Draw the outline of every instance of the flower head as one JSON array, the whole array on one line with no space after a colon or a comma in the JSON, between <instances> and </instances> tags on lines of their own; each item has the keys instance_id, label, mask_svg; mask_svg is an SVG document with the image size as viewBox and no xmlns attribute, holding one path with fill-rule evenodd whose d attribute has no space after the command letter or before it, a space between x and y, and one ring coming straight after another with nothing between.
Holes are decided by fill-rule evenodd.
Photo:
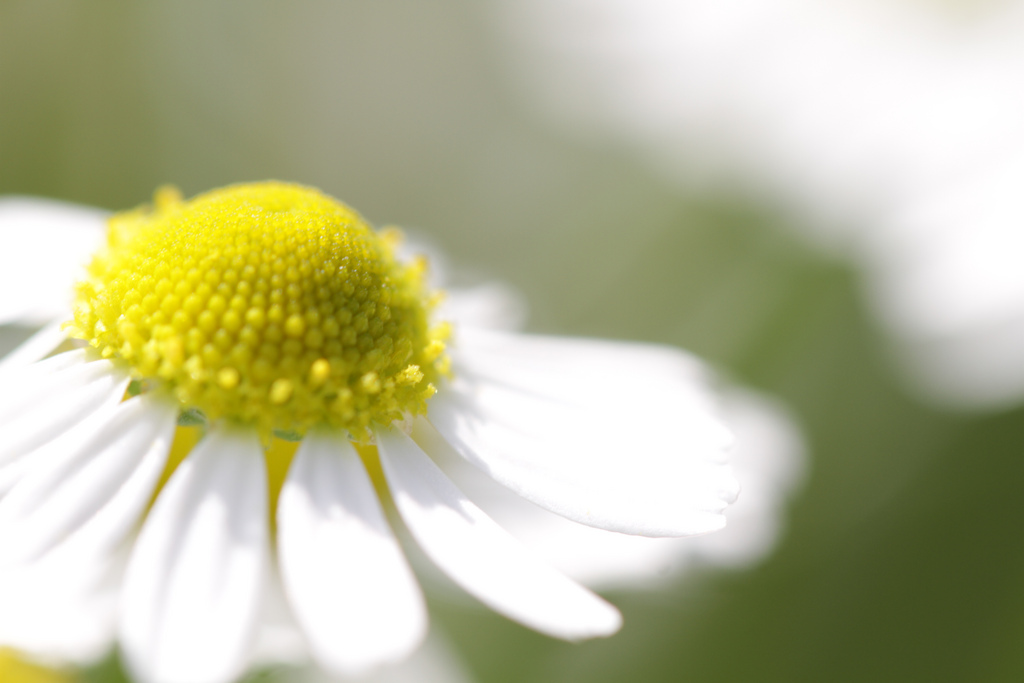
<instances>
[{"instance_id":1,"label":"flower head","mask_svg":"<svg viewBox=\"0 0 1024 683\"><path fill-rule=\"evenodd\" d=\"M184 202L174 191L159 191L154 205L112 217L85 273L63 303L74 306L2 362L0 382L0 641L25 650L80 660L97 656L117 637L130 670L143 682L229 681L245 671L268 632L273 604L314 660L326 669L350 674L402 659L418 646L426 630L425 604L385 512L390 508L425 554L459 585L493 609L545 634L572 640L612 634L621 622L613 606L551 568L516 542L461 492L434 460L452 451L527 500L575 521L609 530L652 536L679 536L717 530L737 489L724 456L730 438L712 414L702 364L676 350L627 344L518 335L475 327L472 320L435 321L438 298L425 284L425 262L396 257L396 233L374 231L354 211L312 189L278 183L231 186ZM16 205L12 221L0 204L0 239L17 240L21 230L76 222L102 232L93 213L74 215L38 203ZM39 269L49 264L45 252L25 255ZM42 317L36 308L0 321Z\"/></svg>"},{"instance_id":2,"label":"flower head","mask_svg":"<svg viewBox=\"0 0 1024 683\"><path fill-rule=\"evenodd\" d=\"M124 366L135 381L155 383L184 408L201 411L211 422L226 418L254 426L268 439L273 431L302 434L315 425L328 425L367 441L371 424L391 424L407 414L422 414L445 362L441 328L429 329L428 315L433 302L423 284L424 262L397 263L391 250L397 234L378 235L355 212L313 190L278 182L214 190L185 204L172 190L158 193L156 206L117 215L111 220L107 247L96 255L77 291L73 336L85 340L102 356Z\"/></svg>"}]
</instances>

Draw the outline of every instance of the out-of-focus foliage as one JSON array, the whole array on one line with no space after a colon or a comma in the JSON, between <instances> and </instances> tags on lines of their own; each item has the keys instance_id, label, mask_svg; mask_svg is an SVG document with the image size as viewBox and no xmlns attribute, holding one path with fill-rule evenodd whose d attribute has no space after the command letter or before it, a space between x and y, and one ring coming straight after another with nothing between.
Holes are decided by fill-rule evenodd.
<instances>
[{"instance_id":1,"label":"out-of-focus foliage","mask_svg":"<svg viewBox=\"0 0 1024 683\"><path fill-rule=\"evenodd\" d=\"M430 599L437 624L480 681L838 681L1015 681L1024 674L1024 547L1018 540L1024 509L1018 489L1024 474L1024 410L960 418L919 404L902 390L875 325L863 310L856 277L846 265L806 247L772 203L725 190L711 194L668 187L623 148L563 138L537 120L507 75L488 5L454 0L439 3L229 2L77 3L44 0L0 3L0 193L39 194L118 209L145 201L161 183L177 183L187 195L235 181L278 177L315 185L360 209L372 222L402 224L430 236L451 258L518 287L532 304L531 329L679 344L715 362L727 376L783 398L805 429L812 465L775 554L756 568L689 576L664 592L611 595L623 609L627 626L615 638L575 646L551 641L441 592ZM88 683L119 681L115 662L86 673Z\"/></svg>"}]
</instances>

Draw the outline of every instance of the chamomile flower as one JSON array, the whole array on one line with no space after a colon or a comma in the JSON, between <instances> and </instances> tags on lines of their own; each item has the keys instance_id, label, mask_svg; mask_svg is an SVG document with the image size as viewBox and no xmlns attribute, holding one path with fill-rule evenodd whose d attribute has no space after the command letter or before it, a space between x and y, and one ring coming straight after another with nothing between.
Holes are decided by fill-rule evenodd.
<instances>
[{"instance_id":1,"label":"chamomile flower","mask_svg":"<svg viewBox=\"0 0 1024 683\"><path fill-rule=\"evenodd\" d=\"M610 635L622 621L614 607L530 554L466 497L431 457L441 443L523 498L574 521L609 530L645 536L683 536L717 530L737 488L724 455L731 439L714 416L702 364L677 350L632 344L523 335L476 328L466 320L437 320L440 296L427 285L425 261L396 257L397 232L373 230L355 211L311 189L278 182L233 186L184 201L173 190L158 191L154 205L115 215L104 224L97 214L33 202L0 207L0 234L12 259L3 275L4 322L54 320L5 359L0 379L0 641L33 652L88 660L117 640L130 671L144 682L231 681L246 670L268 625L269 597L277 593L314 661L331 672L358 673L405 658L423 640L428 624L422 595L391 528L398 525L447 576L490 608L544 634L571 640Z\"/></svg>"}]
</instances>

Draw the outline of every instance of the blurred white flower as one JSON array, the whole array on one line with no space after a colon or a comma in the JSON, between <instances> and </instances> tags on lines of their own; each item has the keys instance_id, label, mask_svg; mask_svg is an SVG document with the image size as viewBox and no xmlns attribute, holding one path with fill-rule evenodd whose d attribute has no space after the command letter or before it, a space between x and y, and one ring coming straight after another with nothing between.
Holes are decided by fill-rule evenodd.
<instances>
[{"instance_id":1,"label":"blurred white flower","mask_svg":"<svg viewBox=\"0 0 1024 683\"><path fill-rule=\"evenodd\" d=\"M435 462L439 449L453 449L495 481L551 512L600 528L646 536L681 536L718 530L738 489L725 456L732 440L715 415L707 371L699 361L675 349L624 343L523 335L455 323L444 363L443 327L427 326L433 297L421 289L421 265L392 257L392 236L373 232L353 211L306 187L268 183L225 188L186 203L172 193L158 192L156 206L111 217L36 200L0 206L1 252L18 254L0 274L0 323L54 320L2 361L0 379L0 641L29 652L81 661L98 657L117 638L130 671L144 683L229 682L257 660L290 658L303 647L322 668L353 675L408 657L426 635L426 607L381 506L381 492L423 553L460 587L497 611L543 633L570 640L609 635L621 625L618 610L536 557L469 501ZM446 309L456 315L508 297L492 289ZM63 328L79 268L103 241L74 299L73 327ZM200 436L181 422L199 420L206 436ZM505 317L482 315L492 327Z\"/></svg>"},{"instance_id":2,"label":"blurred white flower","mask_svg":"<svg viewBox=\"0 0 1024 683\"><path fill-rule=\"evenodd\" d=\"M866 238L861 257L867 271L866 286L875 309L900 343L895 348L913 380L933 398L956 407L995 407L1014 404L1024 398L1024 271L1019 260L1024 248L1024 154L925 196Z\"/></svg>"},{"instance_id":3,"label":"blurred white flower","mask_svg":"<svg viewBox=\"0 0 1024 683\"><path fill-rule=\"evenodd\" d=\"M626 141L674 180L690 186L713 182L764 195L770 202L797 211L796 220L815 241L847 254L865 267L866 285L885 323L894 331L913 378L929 397L961 405L995 406L1024 398L1024 376L1018 354L1023 306L1018 275L1007 268L1007 256L1021 241L1015 172L1024 154L1024 3L1014 0L962 4L868 0L790 0L719 2L712 0L557 0L504 4L500 16L513 40L512 63L547 111L573 131Z\"/></svg>"}]
</instances>

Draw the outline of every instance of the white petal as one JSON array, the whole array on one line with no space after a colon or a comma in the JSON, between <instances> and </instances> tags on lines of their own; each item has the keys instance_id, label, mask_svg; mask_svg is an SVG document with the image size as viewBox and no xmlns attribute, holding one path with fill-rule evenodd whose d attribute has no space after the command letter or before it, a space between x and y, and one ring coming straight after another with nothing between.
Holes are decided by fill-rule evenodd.
<instances>
[{"instance_id":1,"label":"white petal","mask_svg":"<svg viewBox=\"0 0 1024 683\"><path fill-rule=\"evenodd\" d=\"M97 424L87 438L78 439L27 473L0 503L0 566L33 560L60 543L70 540L89 556L108 556L134 526L144 510L165 463L175 426L176 408L150 396L133 398L94 418Z\"/></svg>"},{"instance_id":2,"label":"white petal","mask_svg":"<svg viewBox=\"0 0 1024 683\"><path fill-rule=\"evenodd\" d=\"M212 431L181 464L158 497L142 529L126 571L119 632L127 666L142 683L228 683L245 670L269 562L266 477L261 447L256 433L219 426Z\"/></svg>"},{"instance_id":3,"label":"white petal","mask_svg":"<svg viewBox=\"0 0 1024 683\"><path fill-rule=\"evenodd\" d=\"M425 636L427 620L422 597L407 562L384 517L375 490L353 446L341 436L323 433L308 435L296 455L280 496L278 511L279 553L283 582L297 619L309 639L312 651L320 664L339 673L359 673L381 664L396 661L410 654Z\"/></svg>"},{"instance_id":4,"label":"white petal","mask_svg":"<svg viewBox=\"0 0 1024 683\"><path fill-rule=\"evenodd\" d=\"M0 375L8 371L26 366L42 359L55 349L68 338L63 328L63 320L59 319L43 327L0 360Z\"/></svg>"},{"instance_id":5,"label":"white petal","mask_svg":"<svg viewBox=\"0 0 1024 683\"><path fill-rule=\"evenodd\" d=\"M29 363L12 363L10 367L5 368L4 382L11 382L23 377L44 377L89 361L87 349L81 348L67 351L45 359ZM19 403L18 397L8 396L6 391L2 398L8 403Z\"/></svg>"},{"instance_id":6,"label":"white petal","mask_svg":"<svg viewBox=\"0 0 1024 683\"><path fill-rule=\"evenodd\" d=\"M744 487L743 494L725 513L730 523L720 532L689 538L651 538L620 534L577 524L532 504L498 484L456 454L430 450L430 454L465 493L504 528L568 576L592 588L658 589L693 564L733 567L744 566L762 559L771 549L784 523L785 502L803 473L805 464L803 442L799 429L783 408L752 392L729 388L723 395L723 417L737 437L732 460Z\"/></svg>"},{"instance_id":7,"label":"white petal","mask_svg":"<svg viewBox=\"0 0 1024 683\"><path fill-rule=\"evenodd\" d=\"M6 466L37 448L51 441L101 410L119 402L128 383L128 377L117 371L109 361L84 362L85 351L71 351L22 368L15 368L4 376L4 391L0 393L0 467Z\"/></svg>"},{"instance_id":8,"label":"white petal","mask_svg":"<svg viewBox=\"0 0 1024 683\"><path fill-rule=\"evenodd\" d=\"M119 591L116 558L113 563L102 566L94 563L85 566L59 558L29 565L12 572L4 572L0 585L0 643L51 661L85 664L93 663L108 653L113 641L115 616Z\"/></svg>"},{"instance_id":9,"label":"white petal","mask_svg":"<svg viewBox=\"0 0 1024 683\"><path fill-rule=\"evenodd\" d=\"M49 462L60 459L64 454L75 451L80 443L93 438L97 432L109 418L117 404L111 403L100 408L83 420L81 420L52 439L36 448L17 453L4 464L0 465L0 498L2 498L26 476L39 468L45 468Z\"/></svg>"},{"instance_id":10,"label":"white petal","mask_svg":"<svg viewBox=\"0 0 1024 683\"><path fill-rule=\"evenodd\" d=\"M257 629L250 655L250 669L257 669L269 666L308 664L311 660L308 643L295 620L293 612L285 596L279 570L279 563L272 562L269 567L268 576L262 598L261 612L259 616Z\"/></svg>"},{"instance_id":11,"label":"white petal","mask_svg":"<svg viewBox=\"0 0 1024 683\"><path fill-rule=\"evenodd\" d=\"M113 640L125 544L146 506L164 464L175 421L174 409L142 396L101 411L24 459L33 465L19 485L0 504L3 538L0 547L6 566L0 573L0 642L43 656L79 664L93 662L107 652Z\"/></svg>"},{"instance_id":12,"label":"white petal","mask_svg":"<svg viewBox=\"0 0 1024 683\"><path fill-rule=\"evenodd\" d=\"M652 538L618 533L579 524L534 505L498 483L456 454L430 449L431 455L467 496L477 504L503 528L568 577L592 588L601 589L624 587L659 588L676 567L678 557L689 558L692 544L702 539L712 539L729 532L732 527L705 536L684 538Z\"/></svg>"},{"instance_id":13,"label":"white petal","mask_svg":"<svg viewBox=\"0 0 1024 683\"><path fill-rule=\"evenodd\" d=\"M725 456L733 440L715 415L705 370L699 362L677 350L633 344L537 337L463 330L452 353L456 378L431 400L429 421L462 456L523 497L568 519L608 530L647 536L681 536L717 530L725 524L722 512L739 491ZM430 437L428 427L417 425L417 439Z\"/></svg>"},{"instance_id":14,"label":"white petal","mask_svg":"<svg viewBox=\"0 0 1024 683\"><path fill-rule=\"evenodd\" d=\"M73 283L80 278L91 255L103 244L107 214L101 211L54 201L23 198L0 199L0 323L43 324L68 311L73 297Z\"/></svg>"},{"instance_id":15,"label":"white petal","mask_svg":"<svg viewBox=\"0 0 1024 683\"><path fill-rule=\"evenodd\" d=\"M798 423L784 406L766 396L738 388L731 388L723 392L722 409L724 417L737 436L737 444L733 458L737 475L743 483L743 492L736 504L726 511L730 525L722 532L694 539L690 551L702 561L719 566L741 566L761 560L771 550L784 526L786 506L790 496L803 480L808 465L804 438Z\"/></svg>"},{"instance_id":16,"label":"white petal","mask_svg":"<svg viewBox=\"0 0 1024 683\"><path fill-rule=\"evenodd\" d=\"M382 465L397 507L411 533L429 557L458 584L493 609L534 629L553 636L571 640L610 635L620 628L621 618L616 609L595 595L544 564L499 527L461 493L410 437L389 428L378 432L378 449Z\"/></svg>"}]
</instances>

